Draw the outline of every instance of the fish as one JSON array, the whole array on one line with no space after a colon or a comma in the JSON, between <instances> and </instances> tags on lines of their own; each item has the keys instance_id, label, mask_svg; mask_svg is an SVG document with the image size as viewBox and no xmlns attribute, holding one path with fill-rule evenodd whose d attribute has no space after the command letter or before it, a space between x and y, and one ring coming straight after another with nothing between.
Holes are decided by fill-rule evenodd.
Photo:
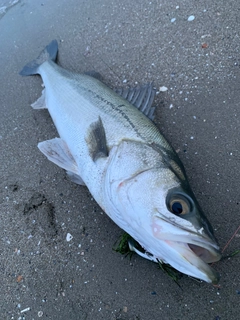
<instances>
[{"instance_id":1,"label":"fish","mask_svg":"<svg viewBox=\"0 0 240 320\"><path fill-rule=\"evenodd\" d=\"M219 283L220 275L210 264L221 259L221 252L210 223L200 207L189 184L184 167L177 154L157 128L153 121L155 109L152 105L156 91L151 83L131 88L123 88L111 89L93 74L81 74L65 70L56 63L58 51L58 42L54 40L45 47L36 59L26 64L19 74L25 76L39 74L43 81L44 87L41 97L31 106L35 109L48 109L59 135L53 139L40 142L37 147L49 160L65 170L70 179L77 184L86 186L103 211L121 228L131 236L144 250L139 251L133 242L129 243L129 248L141 256L155 262L167 263L184 274L214 284Z\"/></svg>"}]
</instances>

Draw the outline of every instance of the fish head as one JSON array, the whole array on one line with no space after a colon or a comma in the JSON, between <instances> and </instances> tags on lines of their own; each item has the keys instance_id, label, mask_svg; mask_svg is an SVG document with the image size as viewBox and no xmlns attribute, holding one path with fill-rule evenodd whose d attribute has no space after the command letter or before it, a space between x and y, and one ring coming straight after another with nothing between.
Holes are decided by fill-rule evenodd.
<instances>
[{"instance_id":1,"label":"fish head","mask_svg":"<svg viewBox=\"0 0 240 320\"><path fill-rule=\"evenodd\" d=\"M143 237L138 238L141 245L158 260L169 264L180 271L191 276L216 284L219 280L219 274L207 264L220 260L221 255L217 241L214 235L213 228L201 209L187 181L181 179L169 168L149 169L135 178L136 187L135 192L140 190L140 185L144 186L143 192L137 206L143 220L139 224L143 227L137 231L139 236L139 230L143 231L144 227L147 233L141 232L146 237L143 242ZM147 215L143 213L144 207L148 202L148 207L145 211ZM150 182L147 188L146 181ZM127 193L131 195L130 188Z\"/></svg>"},{"instance_id":2,"label":"fish head","mask_svg":"<svg viewBox=\"0 0 240 320\"><path fill-rule=\"evenodd\" d=\"M214 235L213 228L201 209L189 185L183 168L180 162L172 161L161 161L161 165L149 166L144 170L137 170L131 177L128 171L131 166L131 158L124 172L128 176L123 179L114 179L112 197L117 212L114 221L127 232L143 247L146 252L150 253L155 261L161 261L169 264L181 272L196 278L215 284L219 281L219 273L212 268L208 264L220 260L221 255L217 241ZM117 175L123 177L114 167Z\"/></svg>"},{"instance_id":3,"label":"fish head","mask_svg":"<svg viewBox=\"0 0 240 320\"><path fill-rule=\"evenodd\" d=\"M183 183L180 180L178 186L165 190L163 198L165 202L155 207L155 211L152 215L152 220L151 229L154 238L164 242L166 247L169 251L167 256L164 260L171 265L180 271L191 276L216 284L219 280L219 274L207 264L221 260L221 255L217 239L215 238L213 229L209 221L203 212L196 199L187 182ZM157 250L154 255L157 257Z\"/></svg>"}]
</instances>

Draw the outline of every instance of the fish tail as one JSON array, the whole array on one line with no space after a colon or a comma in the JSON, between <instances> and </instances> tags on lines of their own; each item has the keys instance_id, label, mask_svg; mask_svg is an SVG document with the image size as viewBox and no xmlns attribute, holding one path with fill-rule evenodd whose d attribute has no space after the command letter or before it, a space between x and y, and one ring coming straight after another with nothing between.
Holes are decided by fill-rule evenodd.
<instances>
[{"instance_id":1,"label":"fish tail","mask_svg":"<svg viewBox=\"0 0 240 320\"><path fill-rule=\"evenodd\" d=\"M50 60L55 61L57 56L58 50L58 45L57 40L53 40L50 44L49 43L36 59L30 62L23 67L19 74L23 76L38 74L38 69L40 65L46 61Z\"/></svg>"}]
</instances>

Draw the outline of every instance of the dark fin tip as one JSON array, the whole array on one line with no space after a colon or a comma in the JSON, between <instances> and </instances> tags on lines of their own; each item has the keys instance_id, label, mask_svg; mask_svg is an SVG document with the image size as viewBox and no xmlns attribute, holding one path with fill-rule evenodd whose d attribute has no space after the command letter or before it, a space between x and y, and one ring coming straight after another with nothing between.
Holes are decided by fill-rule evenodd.
<instances>
[{"instance_id":1,"label":"dark fin tip","mask_svg":"<svg viewBox=\"0 0 240 320\"><path fill-rule=\"evenodd\" d=\"M33 75L38 73L38 67L44 62L48 60L50 60L55 61L57 56L58 48L58 44L57 40L54 40L49 43L36 59L32 61L25 65L21 71L18 73L23 76Z\"/></svg>"},{"instance_id":2,"label":"dark fin tip","mask_svg":"<svg viewBox=\"0 0 240 320\"><path fill-rule=\"evenodd\" d=\"M86 139L87 145L88 143L89 151L90 155L94 162L98 159L102 157L107 157L108 155L108 151L107 147L105 131L102 122L101 118L99 116L99 119L95 122L91 124L89 129L89 133Z\"/></svg>"}]
</instances>

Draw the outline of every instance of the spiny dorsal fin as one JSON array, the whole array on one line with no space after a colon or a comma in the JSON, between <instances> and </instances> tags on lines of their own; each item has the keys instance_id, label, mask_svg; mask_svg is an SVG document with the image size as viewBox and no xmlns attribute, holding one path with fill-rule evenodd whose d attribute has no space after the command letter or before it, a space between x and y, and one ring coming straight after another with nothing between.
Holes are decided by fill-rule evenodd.
<instances>
[{"instance_id":1,"label":"spiny dorsal fin","mask_svg":"<svg viewBox=\"0 0 240 320\"><path fill-rule=\"evenodd\" d=\"M118 94L125 99L134 106L140 111L147 116L150 120L154 120L154 115L155 107L152 106L153 101L155 97L156 91L157 90L153 88L153 83L147 83L147 84L140 86L125 88L114 88L113 90ZM83 72L87 75L93 77L102 82L103 82L103 78L101 74L97 72L93 71Z\"/></svg>"},{"instance_id":2,"label":"spiny dorsal fin","mask_svg":"<svg viewBox=\"0 0 240 320\"><path fill-rule=\"evenodd\" d=\"M108 150L106 140L106 136L102 121L100 117L99 117L97 121L92 123L89 128L87 138L86 136L86 141L88 146L90 155L94 162L98 159L102 157L107 157L108 155Z\"/></svg>"},{"instance_id":3,"label":"spiny dorsal fin","mask_svg":"<svg viewBox=\"0 0 240 320\"><path fill-rule=\"evenodd\" d=\"M154 119L154 115L155 107L152 107L152 104L155 97L156 91L153 87L153 83L149 83L144 85L131 88L117 88L113 90L137 108L148 117L148 118L152 120Z\"/></svg>"}]
</instances>

